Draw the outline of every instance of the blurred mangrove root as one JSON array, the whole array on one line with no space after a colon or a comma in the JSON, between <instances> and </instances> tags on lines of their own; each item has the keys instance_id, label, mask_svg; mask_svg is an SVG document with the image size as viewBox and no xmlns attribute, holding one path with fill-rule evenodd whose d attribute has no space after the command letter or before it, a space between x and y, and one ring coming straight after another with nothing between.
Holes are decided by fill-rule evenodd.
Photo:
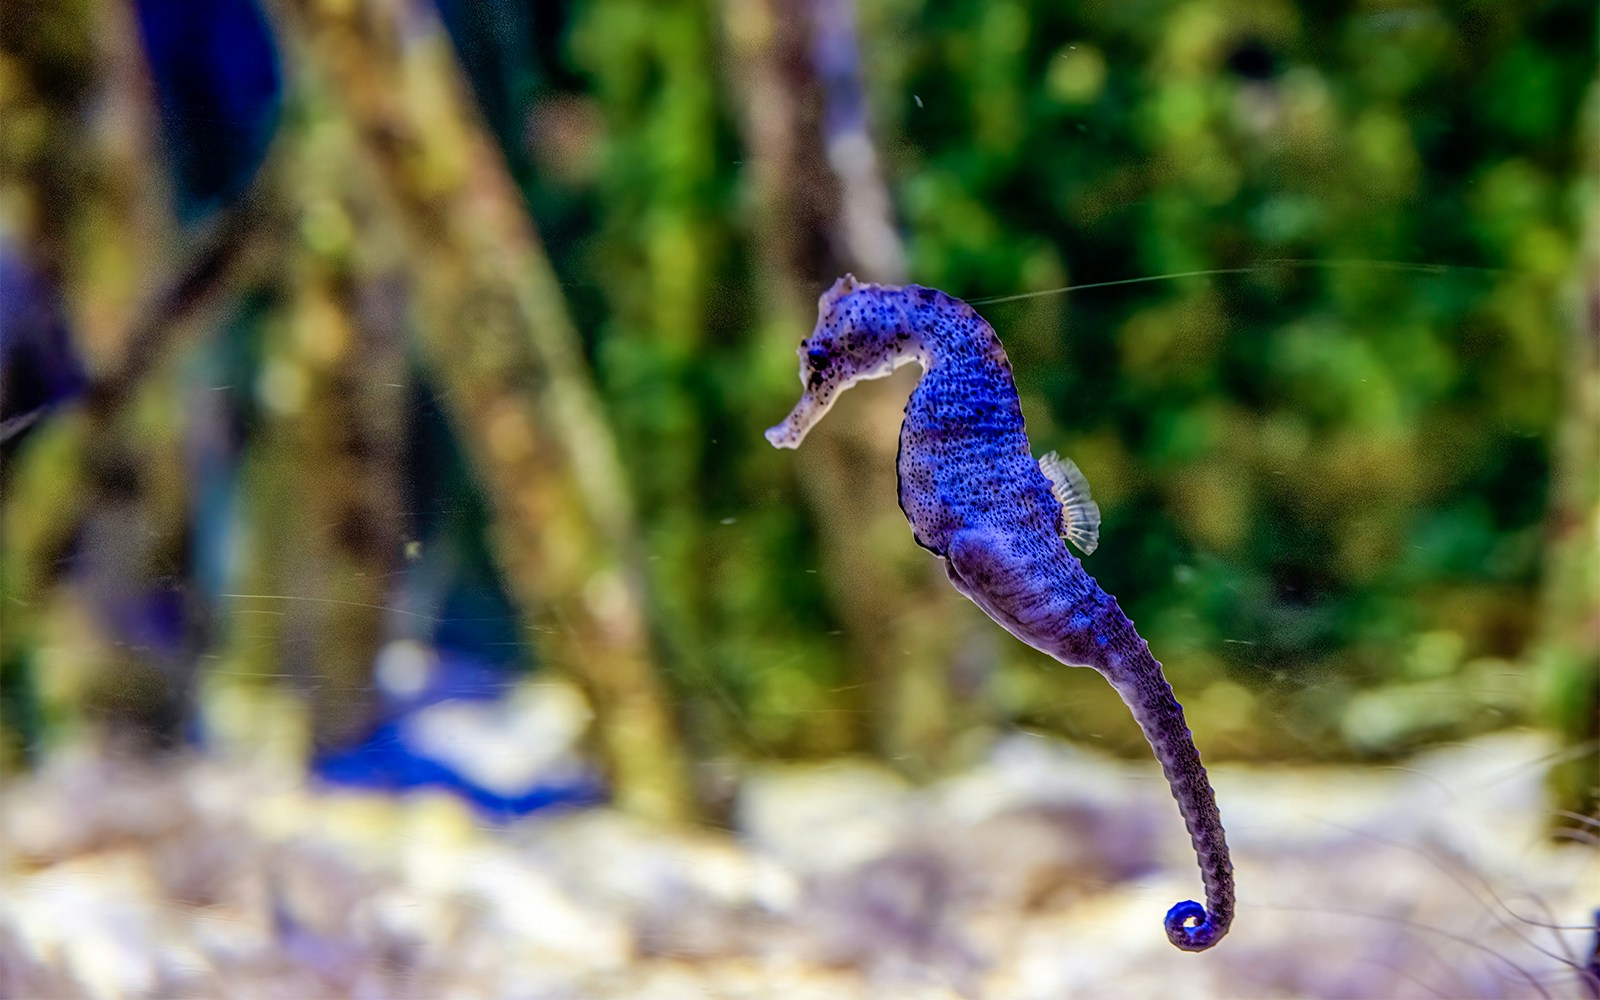
<instances>
[{"instance_id":1,"label":"blurred mangrove root","mask_svg":"<svg viewBox=\"0 0 1600 1000\"><path fill-rule=\"evenodd\" d=\"M849 269L880 281L904 281L905 258L870 132L853 0L811 0L793 5L769 0L723 4L724 30L733 63L756 208L752 236L763 258L768 322L786 348L794 331L808 325L818 285ZM893 498L893 445L872 431L899 409L898 396L873 397L883 419L829 423L818 428L815 447L800 457L798 478L819 531L832 612L848 627L850 654L870 700L871 741L883 756L913 770L936 769L959 729L949 676L959 621L949 589L925 573L923 561L909 562L884 548L901 516Z\"/></svg>"},{"instance_id":2,"label":"blurred mangrove root","mask_svg":"<svg viewBox=\"0 0 1600 1000\"><path fill-rule=\"evenodd\" d=\"M1543 712L1573 750L1552 767L1551 780L1558 807L1580 815L1600 816L1600 125L1594 124L1600 107L1600 81L1589 92L1582 182L1583 242L1577 257L1576 304L1567 328L1564 401L1555 440L1548 525L1549 537L1541 640L1536 652Z\"/></svg>"},{"instance_id":3,"label":"blurred mangrove root","mask_svg":"<svg viewBox=\"0 0 1600 1000\"><path fill-rule=\"evenodd\" d=\"M440 23L426 11L368 0L347 4L287 3L283 29L306 74L325 74L342 102L403 239L415 321L496 513L497 552L507 578L530 619L540 622L538 647L551 666L571 673L594 703L601 747L620 805L642 814L675 820L691 813L687 765L649 641L627 483L555 279L502 159L472 109Z\"/></svg>"},{"instance_id":4,"label":"blurred mangrove root","mask_svg":"<svg viewBox=\"0 0 1600 1000\"><path fill-rule=\"evenodd\" d=\"M8 125L0 192L6 206L6 234L46 289L61 293L65 324L88 372L87 405L46 426L31 425L32 440L6 463L0 561L6 620L0 627L0 665L12 696L32 685L28 660L59 575L74 570L73 592L97 625L95 643L72 654L92 657L78 683L56 691L59 703L39 710L69 725L83 706L98 711L136 743L166 745L180 738L193 669L205 640L205 610L186 583L191 555L186 527L190 512L180 445L183 413L173 401L173 371L161 369L168 339L196 330L198 307L209 303L254 227L252 220L226 216L196 234L179 234L159 193L166 191L145 69L127 7L109 4L78 9L28 1L8 9L0 45L10 81L0 113ZM6 335L26 337L38 331L9 328Z\"/></svg>"},{"instance_id":5,"label":"blurred mangrove root","mask_svg":"<svg viewBox=\"0 0 1600 1000\"><path fill-rule=\"evenodd\" d=\"M291 529L284 546L296 559L259 553L278 563L287 593L320 597L318 603L285 608L284 626L303 615L300 627L280 627L285 669L309 690L313 737L321 748L346 746L365 737L372 723L374 662L386 634L402 545L401 512L406 363L404 297L395 240L364 177L354 135L332 101L312 99L285 140L279 180L287 207L298 214L294 250L283 279L287 321L273 340L269 371L297 374L286 383L299 389L281 393L267 446L281 450L288 481L302 484L293 497L255 498L300 508L275 527ZM272 531L273 514L258 509L258 525Z\"/></svg>"}]
</instances>

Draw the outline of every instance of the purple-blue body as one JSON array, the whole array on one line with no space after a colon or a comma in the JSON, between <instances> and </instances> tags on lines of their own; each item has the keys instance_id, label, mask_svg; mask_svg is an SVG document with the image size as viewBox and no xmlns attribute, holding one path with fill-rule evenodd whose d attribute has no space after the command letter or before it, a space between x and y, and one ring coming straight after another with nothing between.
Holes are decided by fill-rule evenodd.
<instances>
[{"instance_id":1,"label":"purple-blue body","mask_svg":"<svg viewBox=\"0 0 1600 1000\"><path fill-rule=\"evenodd\" d=\"M1179 704L1150 650L1118 605L1082 567L1062 536L1063 504L1031 452L1008 359L992 328L968 304L929 287L864 285L847 274L820 298L818 325L799 350L803 394L788 418L765 433L774 446L794 448L848 386L916 360L925 370L907 405L898 458L899 499L918 543L943 559L952 584L1016 637L1068 665L1091 667L1103 673L1129 706L1159 759L1194 843L1206 891L1206 906L1189 900L1172 907L1166 918L1167 935L1177 947L1190 951L1206 950L1227 933L1234 907L1232 867L1215 798Z\"/></svg>"}]
</instances>

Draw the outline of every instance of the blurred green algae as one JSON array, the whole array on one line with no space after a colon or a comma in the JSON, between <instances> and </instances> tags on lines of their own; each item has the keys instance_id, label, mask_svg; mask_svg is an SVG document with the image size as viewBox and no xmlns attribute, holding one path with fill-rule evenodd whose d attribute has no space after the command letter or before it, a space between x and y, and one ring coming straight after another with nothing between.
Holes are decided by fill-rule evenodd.
<instances>
[{"instance_id":1,"label":"blurred green algae","mask_svg":"<svg viewBox=\"0 0 1600 1000\"><path fill-rule=\"evenodd\" d=\"M1593 809L1597 655L1594 271L1593 5L1053 4L1039 2L657 3L599 0L530 7L455 0L403 26L383 3L267 5L286 86L275 140L243 202L260 223L226 244L174 219L140 52L121 6L17 4L0 33L6 138L0 200L5 243L56 285L98 392L49 416L5 452L0 654L9 764L75 738L87 718L131 720L177 739L192 691L293 681L311 706L304 750L356 741L375 715L370 674L411 569L405 427L416 386L441 398L466 462L490 571L514 598L520 665L576 677L597 712L593 745L626 799L663 816L718 810L723 762L873 751L920 777L960 765L1003 728L1032 727L1140 754L1143 745L1097 677L1048 668L954 597L898 520L890 470L904 385L860 387L797 466L770 452L759 435L793 394L792 345L809 329L811 299L841 271L925 283L975 300L1144 279L980 306L1008 346L1036 447L1074 456L1105 512L1102 547L1086 565L1140 624L1185 702L1209 759L1375 759L1516 723L1547 724L1567 735L1562 801ZM197 486L185 452L221 418L193 401L194 362L231 327L252 344L217 383L247 416L227 532L194 533ZM92 538L110 538L124 586L148 581L196 606L177 667L107 625L92 599ZM230 546L224 585L208 598L188 577L194 546ZM163 313L162 283L200 259L216 263L194 296ZM857 76L824 74L818 46L845 30L860 51ZM832 109L855 99L874 157L852 161ZM866 211L895 237L887 256L853 243Z\"/></svg>"}]
</instances>

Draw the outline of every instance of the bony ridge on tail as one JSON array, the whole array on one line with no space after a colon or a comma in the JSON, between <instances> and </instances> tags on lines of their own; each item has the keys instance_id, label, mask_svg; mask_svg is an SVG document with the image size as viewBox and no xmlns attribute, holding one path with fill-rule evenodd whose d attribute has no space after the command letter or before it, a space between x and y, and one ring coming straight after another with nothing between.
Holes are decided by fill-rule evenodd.
<instances>
[{"instance_id":1,"label":"bony ridge on tail","mask_svg":"<svg viewBox=\"0 0 1600 1000\"><path fill-rule=\"evenodd\" d=\"M886 375L902 364L917 361L924 371L906 406L898 458L899 501L918 543L943 559L951 584L1017 638L1069 665L1092 667L1105 676L1131 709L1165 773L1192 840L1205 886L1206 904L1184 901L1170 908L1165 920L1167 936L1180 950L1201 951L1213 946L1229 930L1234 908L1232 866L1215 798L1178 701L1147 645L1111 596L1105 593L1066 547L1067 538L1089 553L1098 541L1099 514L1076 467L1052 454L1033 459L1009 362L993 328L964 302L929 287L868 285L847 274L821 297L816 329L798 348L803 394L786 420L766 431L768 441L778 448L796 448L842 392L858 381Z\"/></svg>"}]
</instances>

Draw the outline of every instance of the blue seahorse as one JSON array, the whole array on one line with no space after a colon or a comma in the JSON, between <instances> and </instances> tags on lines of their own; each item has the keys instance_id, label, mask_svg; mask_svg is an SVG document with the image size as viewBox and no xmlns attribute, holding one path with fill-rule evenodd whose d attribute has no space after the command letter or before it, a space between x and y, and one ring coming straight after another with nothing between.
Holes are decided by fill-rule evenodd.
<instances>
[{"instance_id":1,"label":"blue seahorse","mask_svg":"<svg viewBox=\"0 0 1600 1000\"><path fill-rule=\"evenodd\" d=\"M1163 769L1196 850L1206 893L1206 906L1190 900L1173 905L1164 919L1168 937L1180 950L1205 951L1228 933L1234 909L1232 866L1215 797L1181 709L1158 663L1114 598L1104 592L1065 545L1065 537L1091 552L1100 518L1075 467L1050 455L1036 461L1031 455L1010 363L992 327L967 304L932 288L861 283L847 274L820 298L816 329L798 348L803 394L786 420L766 431L768 441L778 448L796 448L844 390L858 381L884 376L903 363L919 362L924 371L906 407L898 454L899 500L917 543L943 559L951 584L1017 638L1069 665L1091 666L1105 676L1131 709Z\"/></svg>"}]
</instances>

